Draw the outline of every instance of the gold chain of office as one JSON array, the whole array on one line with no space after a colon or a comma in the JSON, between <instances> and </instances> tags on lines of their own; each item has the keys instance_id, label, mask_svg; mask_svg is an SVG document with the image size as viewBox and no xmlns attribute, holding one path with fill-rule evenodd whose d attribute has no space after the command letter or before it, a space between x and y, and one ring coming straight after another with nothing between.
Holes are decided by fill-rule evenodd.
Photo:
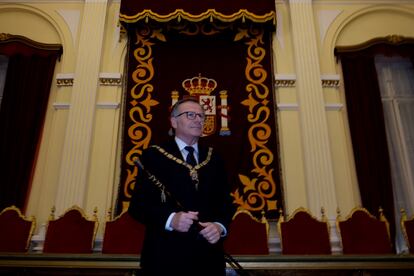
<instances>
[{"instance_id":1,"label":"gold chain of office","mask_svg":"<svg viewBox=\"0 0 414 276\"><path fill-rule=\"evenodd\" d=\"M211 159L213 148L209 147L207 157L204 161L200 163L195 166L192 166L181 159L176 157L161 147L157 145L156 145L151 146L157 149L157 150L169 159L174 161L179 164L184 166L189 169L189 173L192 180L195 184L197 191L198 189L198 185L199 181L198 174L198 170L207 164L208 164Z\"/></svg>"}]
</instances>

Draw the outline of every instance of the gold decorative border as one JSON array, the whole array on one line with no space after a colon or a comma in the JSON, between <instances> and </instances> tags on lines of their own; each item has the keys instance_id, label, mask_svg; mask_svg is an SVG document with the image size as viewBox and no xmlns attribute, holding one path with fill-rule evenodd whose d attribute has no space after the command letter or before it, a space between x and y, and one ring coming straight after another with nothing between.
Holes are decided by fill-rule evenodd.
<instances>
[{"instance_id":1,"label":"gold decorative border","mask_svg":"<svg viewBox=\"0 0 414 276\"><path fill-rule=\"evenodd\" d=\"M239 214L244 213L248 215L253 221L264 224L266 227L266 231L268 237L269 235L269 233L270 225L268 221L265 216L265 213L262 209L262 215L260 219L260 220L256 217L249 211L241 208L239 207L232 217L232 220L236 220L235 219Z\"/></svg>"},{"instance_id":2,"label":"gold decorative border","mask_svg":"<svg viewBox=\"0 0 414 276\"><path fill-rule=\"evenodd\" d=\"M62 214L57 218L55 218L55 213L56 209L54 205L51 209L51 213L48 219L48 225L50 221L56 221L62 218L69 212L73 210L75 210L79 212L85 220L92 222L94 222L94 228L93 232L91 248L93 248L95 240L99 225L99 223L97 215L97 207L94 208L92 219L89 219L86 215L83 209L76 205L73 205L73 206L65 210L63 214Z\"/></svg>"},{"instance_id":3,"label":"gold decorative border","mask_svg":"<svg viewBox=\"0 0 414 276\"><path fill-rule=\"evenodd\" d=\"M134 164L134 159L142 154L142 151L148 147L150 143L152 135L151 128L148 126L152 119L151 108L159 104L159 102L152 98L152 94L154 87L151 82L154 76L154 68L152 63L153 57L152 48L153 44L147 37L153 36L156 31L148 27L135 31L135 37L137 46L133 51L133 55L138 64L130 76L135 84L129 92L132 100L126 104L131 107L127 115L133 124L128 129L128 138L134 146L128 151L125 157L125 161L130 166L127 169L127 176L124 183L122 184L123 194L126 198L131 198L130 190L131 192L135 184L135 179L138 173L138 169ZM124 210L129 207L129 202L124 201L122 208Z\"/></svg>"},{"instance_id":4,"label":"gold decorative border","mask_svg":"<svg viewBox=\"0 0 414 276\"><path fill-rule=\"evenodd\" d=\"M112 209L109 209L107 213L106 220L104 221L109 222L114 222L120 219L121 219L121 218L124 214L128 212L128 210L126 209L122 210L120 214L113 217L112 216ZM105 226L106 228L106 223Z\"/></svg>"},{"instance_id":5,"label":"gold decorative border","mask_svg":"<svg viewBox=\"0 0 414 276\"><path fill-rule=\"evenodd\" d=\"M143 11L133 15L120 14L120 21L128 23L135 23L144 19L146 23L151 19L160 22L167 22L172 20L176 20L181 21L182 19L187 20L193 22L197 22L209 19L212 21L215 19L225 22L230 22L241 19L243 22L247 19L259 23L263 23L271 21L276 25L276 18L275 13L276 12L272 11L263 15L257 15L252 13L245 9L241 9L236 13L230 15L226 15L213 9L209 9L202 13L196 15L185 11L182 9L176 9L175 11L165 15L159 14L148 9L144 9Z\"/></svg>"},{"instance_id":6,"label":"gold decorative border","mask_svg":"<svg viewBox=\"0 0 414 276\"><path fill-rule=\"evenodd\" d=\"M400 211L401 215L400 224L404 238L406 242L406 244L410 252L411 252L412 246L410 242L405 224L405 222L413 221L414 219L414 215L410 218L408 219L405 209L401 208Z\"/></svg>"},{"instance_id":7,"label":"gold decorative border","mask_svg":"<svg viewBox=\"0 0 414 276\"><path fill-rule=\"evenodd\" d=\"M242 208L250 211L277 210L277 200L272 199L276 192L276 184L273 178L273 174L274 168L269 168L274 159L274 154L267 146L267 142L272 133L272 129L270 125L270 116L274 108L269 105L272 90L265 83L268 77L268 73L265 69L262 64L266 55L266 51L263 40L264 29L251 27L247 30L240 30L236 37L244 37L248 38L246 44L247 46L245 76L248 83L246 86L246 99L240 103L247 108L249 113L246 118L250 125L248 132L248 140L250 144L253 155L252 160L253 168L249 171L256 175L252 178L246 175L239 174L239 179L242 185L231 195L234 197L234 202Z\"/></svg>"},{"instance_id":8,"label":"gold decorative border","mask_svg":"<svg viewBox=\"0 0 414 276\"><path fill-rule=\"evenodd\" d=\"M294 218L298 213L302 212L307 213L310 217L316 221L325 223L327 227L328 236L330 232L330 226L328 222L327 218L325 214L325 210L322 206L321 211L321 220L320 220L316 217L307 209L303 207L299 207L290 215L288 215L286 221L283 215L283 210L279 208L279 218L277 223L277 227L280 239L280 243L282 250L283 248L283 242L282 237L281 224L284 223L288 222Z\"/></svg>"},{"instance_id":9,"label":"gold decorative border","mask_svg":"<svg viewBox=\"0 0 414 276\"><path fill-rule=\"evenodd\" d=\"M277 200L273 199L277 189L273 176L274 168L269 168L275 158L273 153L267 146L268 140L272 133L270 117L274 108L268 104L271 102L272 91L265 82L268 78L268 73L262 64L266 56L263 39L264 27L252 28L241 30L235 36L234 41L245 39L247 46L245 76L248 83L246 87L246 99L240 102L248 109L249 113L246 118L250 125L247 138L251 146L253 168L249 171L256 175L252 177L245 175L239 174L240 186L233 194L234 201L240 208L251 211L277 210ZM152 119L151 107L160 103L152 98L151 93L154 87L151 83L154 73L152 62L152 43L149 38L156 39L162 42L166 41L166 37L158 30L152 28L147 25L140 30L136 30L136 42L137 48L134 49L134 56L139 65L131 76L135 84L130 92L132 99L128 104L133 106L127 115L133 123L128 130L128 137L134 145L128 152L125 161L131 166L127 169L127 176L122 188L124 198L131 198L130 192L135 184L135 179L138 172L133 160L137 155L141 155L143 150L148 147L152 134L149 123ZM124 201L122 209L128 208L129 202ZM194 33L186 33L190 36Z\"/></svg>"},{"instance_id":10,"label":"gold decorative border","mask_svg":"<svg viewBox=\"0 0 414 276\"><path fill-rule=\"evenodd\" d=\"M59 59L60 61L60 57L63 52L63 48L61 44L50 44L42 43L35 41L23 36L18 35L14 35L7 33L0 33L0 44L4 43L15 42L21 43L28 46L41 50L55 51L59 51Z\"/></svg>"},{"instance_id":11,"label":"gold decorative border","mask_svg":"<svg viewBox=\"0 0 414 276\"><path fill-rule=\"evenodd\" d=\"M3 209L0 213L0 216L4 213L11 211L12 211L16 212L21 219L27 222L30 222L31 224L28 237L26 243L26 250L29 248L30 242L34 232L36 225L36 219L33 215L29 218L25 217L21 212L19 208L14 205L13 205Z\"/></svg>"},{"instance_id":12,"label":"gold decorative border","mask_svg":"<svg viewBox=\"0 0 414 276\"><path fill-rule=\"evenodd\" d=\"M320 220L315 216L306 208L302 207L298 207L291 215L287 215L286 223L292 219L300 212L304 212L308 214L309 216L315 220L322 222L327 222L327 218L325 214L325 211L323 207L321 209L321 220ZM280 213L279 220L281 222L285 222L285 220L283 214L283 210L281 209L279 209L279 215Z\"/></svg>"},{"instance_id":13,"label":"gold decorative border","mask_svg":"<svg viewBox=\"0 0 414 276\"><path fill-rule=\"evenodd\" d=\"M363 207L358 206L353 208L347 216L343 219L341 218L341 214L339 208L337 210L336 227L338 234L341 246L343 247L343 243L341 233L340 222L344 222L350 219L351 219L355 212L360 211L364 212L371 218L375 220L383 221L385 223L387 231L389 243L392 244L391 239L389 223L383 213L383 210L380 206L379 211L379 219L370 213L367 209Z\"/></svg>"},{"instance_id":14,"label":"gold decorative border","mask_svg":"<svg viewBox=\"0 0 414 276\"><path fill-rule=\"evenodd\" d=\"M377 44L382 44L399 45L409 43L414 43L414 38L412 37L406 37L399 35L393 34L395 35L391 35L372 39L360 44L348 46L339 46L335 48L335 54L340 53L353 52L363 50Z\"/></svg>"}]
</instances>

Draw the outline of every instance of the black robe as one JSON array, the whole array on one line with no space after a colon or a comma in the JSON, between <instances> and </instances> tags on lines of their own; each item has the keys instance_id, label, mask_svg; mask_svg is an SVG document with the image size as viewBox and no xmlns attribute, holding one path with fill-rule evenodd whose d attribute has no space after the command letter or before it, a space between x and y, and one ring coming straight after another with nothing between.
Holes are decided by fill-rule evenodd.
<instances>
[{"instance_id":1,"label":"black robe","mask_svg":"<svg viewBox=\"0 0 414 276\"><path fill-rule=\"evenodd\" d=\"M223 162L213 150L209 160L198 171L199 184L197 189L190 176L190 170L183 163L182 156L175 141L171 139L168 143L159 146L166 151L162 152L156 147L150 147L143 152L141 161L146 171L155 176L175 200L168 197L163 203L161 190L149 179L147 174L140 170L136 180L136 184L129 208L129 213L140 222L146 225L146 232L141 257L141 268L145 276L180 275L207 275L205 276L225 275L225 264L222 246L222 238L217 244L212 245L203 238L194 227L187 233L165 230L165 225L169 215L173 212L184 211L198 211L200 222L219 222L227 228L234 212L228 181ZM208 159L209 148L202 146L199 142L199 165Z\"/></svg>"}]
</instances>

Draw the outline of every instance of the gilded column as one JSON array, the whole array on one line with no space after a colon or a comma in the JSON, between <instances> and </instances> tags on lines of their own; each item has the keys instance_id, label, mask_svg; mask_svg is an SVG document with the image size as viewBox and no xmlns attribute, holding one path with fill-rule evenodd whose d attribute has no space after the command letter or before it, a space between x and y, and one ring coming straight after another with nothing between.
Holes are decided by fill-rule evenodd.
<instances>
[{"instance_id":1,"label":"gilded column","mask_svg":"<svg viewBox=\"0 0 414 276\"><path fill-rule=\"evenodd\" d=\"M90 158L93 129L97 92L105 23L108 0L85 0L84 6L79 40L74 82L72 93L64 143L63 147L58 186L56 198L56 214L59 215L65 210L75 204L83 208L85 203L85 196L87 189L87 181Z\"/></svg>"},{"instance_id":2,"label":"gilded column","mask_svg":"<svg viewBox=\"0 0 414 276\"><path fill-rule=\"evenodd\" d=\"M303 145L306 178L307 193L310 210L316 215L320 214L321 207L324 207L327 212L330 216L334 216L337 205L335 193L334 178L326 112L320 73L317 36L315 29L312 5L312 0L289 0L291 15L292 37L293 41L295 65L297 74L297 88Z\"/></svg>"}]
</instances>

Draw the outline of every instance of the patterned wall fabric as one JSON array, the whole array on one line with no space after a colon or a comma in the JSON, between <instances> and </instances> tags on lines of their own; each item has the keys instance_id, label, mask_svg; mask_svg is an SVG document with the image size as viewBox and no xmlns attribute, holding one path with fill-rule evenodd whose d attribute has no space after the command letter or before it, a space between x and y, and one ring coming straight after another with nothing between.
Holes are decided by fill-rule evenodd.
<instances>
[{"instance_id":1,"label":"patterned wall fabric","mask_svg":"<svg viewBox=\"0 0 414 276\"><path fill-rule=\"evenodd\" d=\"M250 22L223 22L206 20L199 22L184 21L167 22L137 22L127 28L129 40L127 91L125 97L124 129L121 184L118 200L118 213L127 208L137 173L133 160L146 148L151 144L157 144L167 138L170 131L169 118L169 108L179 98L186 96L197 96L206 111L207 119L203 137L200 142L206 142L213 145L225 160L233 188L234 204L250 211L260 217L263 210L269 218L276 217L276 210L281 202L281 193L278 157L276 123L274 103L271 32L267 25Z\"/></svg>"}]
</instances>

